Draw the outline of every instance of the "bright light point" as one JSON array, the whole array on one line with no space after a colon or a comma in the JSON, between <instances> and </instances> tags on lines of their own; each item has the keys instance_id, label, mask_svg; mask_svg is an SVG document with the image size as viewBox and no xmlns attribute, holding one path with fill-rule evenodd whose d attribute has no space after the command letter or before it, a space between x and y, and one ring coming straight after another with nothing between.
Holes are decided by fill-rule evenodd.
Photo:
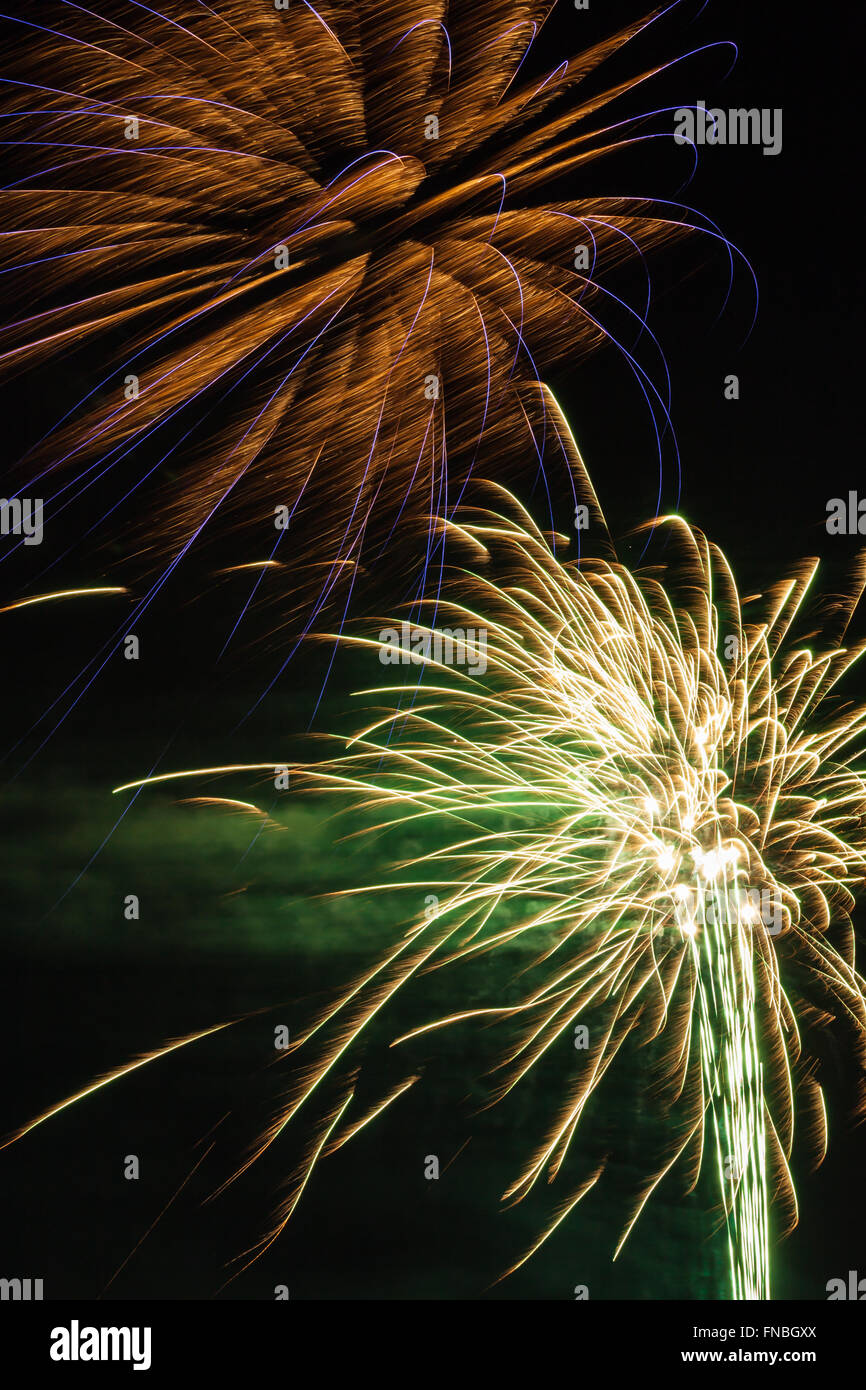
<instances>
[{"instance_id":1,"label":"bright light point","mask_svg":"<svg viewBox=\"0 0 866 1390\"><path fill-rule=\"evenodd\" d=\"M657 862L659 870L664 873L669 872L674 868L675 862L675 857L672 851L668 849L663 851L659 856Z\"/></svg>"},{"instance_id":2,"label":"bright light point","mask_svg":"<svg viewBox=\"0 0 866 1390\"><path fill-rule=\"evenodd\" d=\"M675 896L681 901L685 901L690 895L690 889L688 885L682 884L677 884L674 890Z\"/></svg>"},{"instance_id":3,"label":"bright light point","mask_svg":"<svg viewBox=\"0 0 866 1390\"><path fill-rule=\"evenodd\" d=\"M659 804L653 797L646 797L644 801L644 807L649 816L654 817L659 813Z\"/></svg>"},{"instance_id":4,"label":"bright light point","mask_svg":"<svg viewBox=\"0 0 866 1390\"><path fill-rule=\"evenodd\" d=\"M721 870L722 862L720 855L714 851L712 851L704 855L700 864L700 868L703 875L707 878L712 878L717 877Z\"/></svg>"}]
</instances>

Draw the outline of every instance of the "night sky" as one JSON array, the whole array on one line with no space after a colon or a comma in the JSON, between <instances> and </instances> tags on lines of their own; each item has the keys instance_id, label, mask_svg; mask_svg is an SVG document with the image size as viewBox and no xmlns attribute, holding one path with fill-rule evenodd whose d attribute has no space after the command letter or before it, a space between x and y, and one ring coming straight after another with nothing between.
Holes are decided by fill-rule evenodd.
<instances>
[{"instance_id":1,"label":"night sky","mask_svg":"<svg viewBox=\"0 0 866 1390\"><path fill-rule=\"evenodd\" d=\"M146 661L109 664L52 736L52 702L114 628L118 612L71 604L6 615L3 897L6 901L0 1042L6 1060L2 1128L11 1130L91 1078L168 1039L280 1001L294 1021L359 967L351 915L336 919L324 944L313 894L362 880L368 862L358 849L333 854L324 818L300 813L290 835L253 845L247 822L188 818L169 793L142 799L114 831L122 806L110 788L154 769L297 757L308 732L349 728L350 690L371 679L354 658L338 659L320 702L330 652L304 647L264 701L257 700L285 658L287 638L274 605L249 613L241 638L217 661L245 591L202 583L193 561L167 588L141 628ZM691 181L691 152L657 140L592 166L580 190L654 195L687 203L712 219L754 268L761 297L756 325L752 276L738 256L727 308L728 259L717 240L680 244L654 261L651 324L671 371L673 431L664 441L660 510L676 509L726 550L744 592L755 592L805 555L823 559L828 587L843 583L861 538L827 535L827 501L865 487L858 329L863 269L853 145L863 29L856 7L711 2L672 14L612 63L600 82L699 49L624 102L624 112L706 101L707 106L783 108L784 146L778 158L754 148L706 148ZM492 1282L532 1237L535 1211L498 1209L519 1138L531 1131L537 1097L472 1121L473 1059L467 1036L430 1060L430 1086L344 1151L315 1183L279 1245L219 1296L269 1299L280 1282L299 1298L568 1298L585 1282L595 1298L724 1298L727 1256L704 1189L686 1199L673 1183L639 1223L622 1259L610 1265L620 1197L614 1182L512 1280ZM223 1115L227 1152L242 1154L275 1102L261 1069L276 1012L252 1024L91 1099L2 1154L4 1272L44 1276L47 1297L96 1298L185 1178ZM203 1164L105 1294L106 1298L213 1298L228 1275L224 1264L254 1239L287 1172L288 1152L220 1201L200 1205L222 1173ZM851 1115L853 1061L829 1041L821 1062L832 1122L830 1155L816 1175L798 1169L801 1224L773 1255L775 1296L823 1300L826 1280L866 1264L866 1212L861 1193L866 1137ZM659 463L652 422L632 372L612 347L552 377L625 560L641 553L628 532L658 511ZM106 484L66 516L63 536L4 565L3 604L26 592L125 582L133 534L124 509L78 544L114 498ZM636 4L594 0L585 14L562 1L532 60L541 68L642 13ZM588 1153L618 1133L624 1186L633 1160L627 1135L646 1118L638 1058L586 1117ZM56 412L43 374L2 388L11 496L18 454ZM385 564L358 601L376 614L400 592L401 577ZM455 1162L448 1181L422 1182L418 1159L433 1148ZM63 400L91 369L81 355L57 383ZM139 924L125 923L118 905L132 891L148 903ZM120 1159L140 1152L146 1181L124 1183ZM188 794L245 795L243 781L192 787ZM553 493L554 524L570 527L565 488ZM388 1050L374 1039L366 1064L384 1074ZM525 494L542 525L547 522L539 489ZM621 288L640 296L640 273L625 273ZM739 376L740 400L724 399L728 375ZM357 909L365 943L376 926Z\"/></svg>"}]
</instances>

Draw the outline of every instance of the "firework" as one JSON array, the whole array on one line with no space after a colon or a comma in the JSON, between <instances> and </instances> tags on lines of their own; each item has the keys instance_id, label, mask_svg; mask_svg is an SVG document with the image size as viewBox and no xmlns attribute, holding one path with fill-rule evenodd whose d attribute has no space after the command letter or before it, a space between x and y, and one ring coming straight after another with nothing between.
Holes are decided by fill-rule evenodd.
<instances>
[{"instance_id":1,"label":"firework","mask_svg":"<svg viewBox=\"0 0 866 1390\"><path fill-rule=\"evenodd\" d=\"M450 513L473 472L509 479L515 436L531 440L529 481L537 471L545 423L530 412L522 387L559 360L576 361L606 340L605 319L622 301L601 286L607 273L684 233L683 223L638 199L589 197L553 202L550 184L645 136L605 108L658 69L608 90L581 97L580 84L650 21L636 23L594 48L530 78L529 51L552 6L532 0L438 3L381 0L277 6L264 0L166 0L157 8L125 0L100 0L91 7L49 0L30 15L7 21L14 44L0 116L14 171L4 193L4 282L11 311L0 344L3 371L53 371L60 358L89 385L80 400L61 395L63 412L29 454L30 475L51 481L50 516L109 488L108 516L138 492L147 504L127 526L123 549L159 575L209 538L236 536L241 560L259 562L291 531L292 565L273 565L307 617L326 601L344 604L359 573L400 533L413 536L409 569L418 576L431 563L433 538L407 523ZM636 366L653 409L666 410L664 396Z\"/></svg>"},{"instance_id":2,"label":"firework","mask_svg":"<svg viewBox=\"0 0 866 1390\"><path fill-rule=\"evenodd\" d=\"M678 1163L694 1186L710 1149L728 1229L734 1298L769 1297L769 1202L777 1196L785 1221L796 1222L796 1196L789 1168L796 1118L820 1160L827 1149L826 1114L809 1031L832 1022L845 1033L862 1072L866 1010L863 979L855 968L851 910L866 860L866 779L852 764L862 753L866 711L839 703L835 686L864 648L840 644L863 585L822 615L826 633L837 642L819 654L795 638L815 563L758 598L743 600L722 553L678 518L662 519L670 538L663 570L634 574L613 558L563 563L526 515L503 493L498 509L470 515L449 530L472 558L468 594L431 625L414 629L425 679L412 701L397 687L391 707L354 741L346 755L310 774L317 788L345 792L403 832L420 820L435 824L441 843L405 867L434 897L437 909L322 1024L349 1017L353 1040L396 988L432 966L454 972L455 1010L449 1017L424 1020L399 1042L473 1019L519 1031L497 1068L499 1102L592 1019L587 1058L555 1117L504 1197L518 1200L563 1168L581 1116L630 1034L646 1047L647 1078L674 1139L636 1196L616 1253L660 1180ZM538 955L516 999L461 1005L459 964L526 942ZM484 676L423 654L474 640L486 633ZM586 1177L541 1238L545 1239L601 1175ZM341 1059L347 1045L344 1030L314 1083Z\"/></svg>"},{"instance_id":3,"label":"firework","mask_svg":"<svg viewBox=\"0 0 866 1390\"><path fill-rule=\"evenodd\" d=\"M825 650L813 651L802 632L816 561L750 599L741 596L722 552L677 516L658 520L664 563L635 574L617 559L572 437L549 396L591 519L597 555L565 560L510 494L491 485L495 503L440 525L466 560L452 575L451 599L437 598L432 623L413 622L411 654L422 680L362 694L388 697L385 707L336 759L297 770L295 779L321 793L347 795L366 828L404 838L426 824L436 843L369 890L424 894L424 914L293 1043L299 1067L289 1095L235 1177L247 1171L303 1115L317 1136L271 1228L244 1258L256 1259L281 1233L319 1160L343 1145L420 1079L417 1067L406 1069L383 1098L356 1113L357 1045L387 1020L390 1001L411 991L417 1026L389 1039L395 1052L440 1030L485 1025L507 1038L490 1076L490 1104L502 1104L585 1029L584 1060L503 1198L517 1202L572 1163L576 1128L616 1060L635 1059L668 1138L639 1181L615 1254L660 1183L675 1168L691 1190L707 1164L717 1171L721 1213L727 1225L733 1298L769 1296L770 1203L778 1202L780 1229L798 1219L790 1165L796 1123L820 1163L827 1149L826 1111L817 1072L816 1028L838 1027L862 1074L866 1013L863 977L856 971L851 909L866 872L866 778L854 765L864 748L866 709L843 704L836 687L865 647L844 641L865 580L819 612ZM504 995L465 993L467 968L492 956L510 966L519 966ZM536 1251L602 1177L609 1156L584 1172L517 1268ZM445 970L454 1010L432 1018L420 977ZM388 660L397 654L397 629L352 641Z\"/></svg>"}]
</instances>

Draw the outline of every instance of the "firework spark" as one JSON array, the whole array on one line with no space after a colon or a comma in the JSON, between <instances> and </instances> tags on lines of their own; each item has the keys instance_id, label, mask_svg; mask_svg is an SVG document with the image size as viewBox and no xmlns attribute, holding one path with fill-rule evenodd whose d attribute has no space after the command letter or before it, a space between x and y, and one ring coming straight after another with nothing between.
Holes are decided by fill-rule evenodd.
<instances>
[{"instance_id":1,"label":"firework spark","mask_svg":"<svg viewBox=\"0 0 866 1390\"><path fill-rule=\"evenodd\" d=\"M866 1027L864 980L855 968L851 908L866 871L866 779L852 764L864 752L866 710L840 704L835 687L865 647L841 645L864 582L824 614L825 631L836 643L817 654L794 636L817 565L811 563L761 598L742 600L722 552L678 518L661 519L672 538L662 572L632 573L614 558L564 564L514 500L501 494L502 509L479 512L448 528L473 559L469 597L444 610L444 627L417 628L427 643L470 629L487 633L487 673L481 678L422 656L426 680L407 707L406 686L393 690L392 706L335 761L308 774L315 788L345 793L404 834L415 821L431 821L443 842L405 866L438 907L318 1025L344 1024L303 1100L346 1051L347 1027L354 1039L397 987L431 966L456 971L461 962L527 942L538 956L516 1001L461 1007L445 1018L425 1020L394 1044L473 1019L519 1029L502 1062L493 1100L500 1101L591 1018L586 1064L505 1197L520 1201L542 1177L559 1174L588 1103L632 1032L661 1063L660 1109L675 1138L638 1194L616 1253L657 1185L678 1161L696 1185L710 1134L728 1230L734 1298L769 1295L769 1202L774 1195L792 1224L797 1202L789 1167L796 1116L824 1158L827 1114L806 1032L833 1022L846 1032L862 1073ZM533 1251L596 1182L595 1171L559 1213Z\"/></svg>"},{"instance_id":2,"label":"firework spark","mask_svg":"<svg viewBox=\"0 0 866 1390\"><path fill-rule=\"evenodd\" d=\"M0 613L4 613L38 604L70 598L123 594L127 592L123 587L113 586L104 586L83 589L67 590L37 595L21 599L0 608Z\"/></svg>"},{"instance_id":3,"label":"firework spark","mask_svg":"<svg viewBox=\"0 0 866 1390\"><path fill-rule=\"evenodd\" d=\"M521 387L559 360L576 361L606 340L605 319L623 303L601 284L611 270L684 234L684 222L640 199L590 197L554 202L550 183L647 136L605 108L658 69L605 91L579 96L579 86L655 16L533 78L525 59L552 6L539 0L365 1L282 7L239 0L166 0L157 8L125 0L101 0L89 7L47 0L33 17L7 18L15 43L1 110L6 148L20 164L4 192L3 274L12 313L0 336L0 366L6 374L48 367L73 350L100 364L99 378L30 451L30 467L57 484L48 511L55 516L102 479L115 478L124 503L144 485L160 488L124 548L158 574L216 533L260 538L291 526L293 565L279 570L283 586L310 584L300 611L347 600L360 570L412 520L424 519L429 539L412 529L416 576L431 564L434 516L449 513L480 464L505 481L515 437L529 434L536 473L545 423L532 416ZM644 394L664 415L667 397L635 363ZM634 328L645 327L645 308L630 315Z\"/></svg>"},{"instance_id":4,"label":"firework spark","mask_svg":"<svg viewBox=\"0 0 866 1390\"><path fill-rule=\"evenodd\" d=\"M441 525L468 560L455 574L456 597L436 600L434 625L415 624L423 684L362 693L388 696L386 708L334 760L297 770L295 784L348 797L370 831L369 812L384 813L374 830L405 837L424 823L435 832L436 847L408 859L372 891L422 892L433 905L293 1043L292 1056L312 1056L237 1177L273 1146L302 1111L319 1134L274 1225L246 1255L253 1259L279 1236L315 1163L365 1125L381 1106L354 1117L355 1047L428 970L447 970L454 1010L432 1018L422 988L411 991L419 1022L390 1040L397 1053L419 1038L476 1022L508 1034L505 1053L491 1071L490 1104L501 1103L587 1026L585 1060L503 1199L517 1202L565 1168L579 1123L616 1059L634 1055L670 1139L639 1182L615 1255L666 1175L677 1167L691 1190L712 1152L729 1242L733 1298L769 1296L770 1201L779 1203L779 1229L798 1219L790 1162L797 1123L821 1162L827 1149L826 1108L817 1078L816 1030L832 1024L843 1033L862 1077L866 1043L864 980L856 968L851 910L866 873L866 777L854 765L865 749L866 709L843 704L836 687L866 646L844 637L865 585L862 570L847 596L822 605L820 653L800 637L817 564L811 561L760 596L742 598L723 554L677 516L655 522L666 541L663 565L634 574L616 558L584 472L584 486L602 556L565 562L510 494L494 487L495 503ZM470 963L491 956L511 965L523 947L507 996L461 996ZM469 630L486 633L486 671L475 675L424 654L457 649ZM608 1160L591 1165L515 1270L542 1245L601 1178ZM382 1102L391 1103L419 1080L417 1062ZM583 466L563 420L575 477ZM381 638L358 637L355 644L382 651Z\"/></svg>"}]
</instances>

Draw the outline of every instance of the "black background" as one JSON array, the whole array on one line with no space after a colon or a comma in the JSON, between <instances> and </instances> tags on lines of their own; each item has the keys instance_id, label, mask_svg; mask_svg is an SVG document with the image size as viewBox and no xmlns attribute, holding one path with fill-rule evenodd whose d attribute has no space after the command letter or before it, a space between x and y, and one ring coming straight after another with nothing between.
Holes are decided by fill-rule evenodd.
<instances>
[{"instance_id":1,"label":"black background","mask_svg":"<svg viewBox=\"0 0 866 1390\"><path fill-rule=\"evenodd\" d=\"M785 146L775 159L754 148L707 148L687 189L690 153L667 143L614 158L591 176L599 190L677 197L710 216L754 265L762 298L756 326L743 346L754 308L750 276L738 263L728 310L716 323L727 284L727 259L717 247L663 258L650 322L668 360L673 384L672 416L682 459L681 511L726 550L744 587L772 579L805 554L822 556L830 583L841 579L860 541L826 535L827 500L862 487L860 313L862 294L859 97L863 44L859 10L838 1L820 6L734 3L682 6L645 34L612 67L611 75L729 38L740 47L736 68L726 79L732 50L715 47L682 62L644 88L641 106L675 106L705 98L708 105L783 108ZM223 589L199 597L181 580L173 584L143 630L154 656L129 688L125 671L106 670L34 761L26 763L52 722L28 730L114 624L70 609L9 618L4 683L4 734L12 752L5 765L11 798L22 784L50 789L57 767L91 770L104 754L111 769L133 776L150 768L171 736L190 767L222 743L283 659L279 636L253 618L243 641L217 672L213 660L232 621ZM4 1107L11 1125L132 1051L124 1042L204 1025L220 1013L223 963L196 992L176 963L44 956L17 943L4 973L0 1034L5 1058ZM430 1260L434 1273L405 1285L412 1297L478 1296L503 1240L482 1222L471 1232L458 1229L472 1203L396 1219L373 1232L363 1202L334 1194L322 1226L302 1215L291 1249L304 1297L402 1296L402 1264ZM57 1193L75 1165L98 1164L99 1144L85 1118L63 1131L62 1147L6 1151L4 1218L8 1274L46 1269L58 1294L91 1298L117 1262L101 1253L112 1216L95 1199L72 1202L66 1227ZM620 536L655 512L658 475L654 438L643 398L624 364L611 349L555 380L614 534ZM841 1058L825 1075L834 1123L830 1157L815 1177L801 1177L801 1223L774 1262L778 1297L821 1298L826 1279L866 1265L866 1213L862 1185L866 1137L846 1113L851 1079ZM212 1243L204 1216L190 1209L178 1244L137 1262L117 1297L208 1297L219 1282L210 1269L218 1247L242 1244L248 1214L240 1204ZM306 728L320 686L322 658L303 655L290 666L273 698L247 727L242 748L251 757L270 755L275 730L291 738ZM587 14L561 2L534 57L540 68L641 13L636 5L593 0ZM673 1244L656 1256L650 1230L623 1274L602 1285L607 1297L685 1296L674 1277L654 1278L653 1262L676 1260ZM7 399L13 447L44 419L45 402L25 382ZM550 1269L497 1290L502 1297L570 1297ZM84 551L59 565L45 587L99 581ZM278 1258L248 1284L233 1285L235 1296L266 1297L281 1264ZM167 1151L182 1102L166 1093L159 1098ZM4 817L6 872L15 875L15 799ZM160 1204L152 1195L129 1219L130 1231L143 1230ZM677 475L667 455L662 506L677 505ZM399 1126L385 1129L382 1148L396 1154L409 1140ZM339 682L332 706L319 711L318 728L342 716ZM741 400L725 401L723 380L731 372L740 377ZM469 1274L437 1286L436 1261ZM81 1006L96 976L102 1014ZM588 1228L582 1238L601 1247L606 1233ZM365 1150L371 1172L382 1167L376 1147ZM32 914L34 933L49 903L39 901ZM262 982L250 981L251 996L266 996ZM122 1221L116 1248L129 1246ZM123 532L116 537L122 581ZM288 707L298 725L280 725ZM100 555L104 583L114 574ZM53 854L49 836L36 853Z\"/></svg>"}]
</instances>

